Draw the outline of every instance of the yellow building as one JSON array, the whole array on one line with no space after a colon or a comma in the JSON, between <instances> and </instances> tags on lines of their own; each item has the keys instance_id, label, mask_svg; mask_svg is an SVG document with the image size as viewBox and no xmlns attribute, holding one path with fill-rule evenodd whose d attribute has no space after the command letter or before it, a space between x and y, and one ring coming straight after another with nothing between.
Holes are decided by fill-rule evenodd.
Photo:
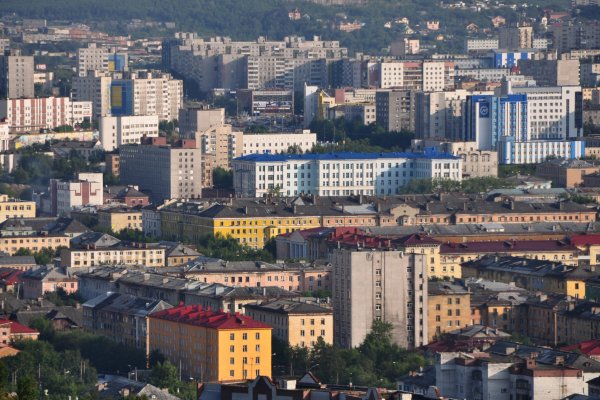
<instances>
[{"instance_id":1,"label":"yellow building","mask_svg":"<svg viewBox=\"0 0 600 400\"><path fill-rule=\"evenodd\" d=\"M126 229L139 230L143 230L142 213L140 209L124 208L111 208L113 209L101 210L98 211L98 227L101 229L107 229L116 233Z\"/></svg>"},{"instance_id":2,"label":"yellow building","mask_svg":"<svg viewBox=\"0 0 600 400\"><path fill-rule=\"evenodd\" d=\"M66 235L47 235L35 234L37 235L17 236L12 236L0 237L0 251L8 254L9 255L13 255L20 249L26 249L32 252L37 252L45 248L56 250L69 247L70 241L70 237Z\"/></svg>"},{"instance_id":3,"label":"yellow building","mask_svg":"<svg viewBox=\"0 0 600 400\"><path fill-rule=\"evenodd\" d=\"M463 278L472 277L507 283L514 282L516 286L529 290L568 295L577 298L585 298L586 291L585 280L594 277L597 273L575 266L571 266L556 262L518 257L487 255L477 260L467 261L461 265Z\"/></svg>"},{"instance_id":4,"label":"yellow building","mask_svg":"<svg viewBox=\"0 0 600 400\"><path fill-rule=\"evenodd\" d=\"M34 218L36 215L36 206L35 202L31 201L25 201L17 199L11 198L7 195L2 194L0 197L0 222L3 222L8 219L13 218Z\"/></svg>"},{"instance_id":5,"label":"yellow building","mask_svg":"<svg viewBox=\"0 0 600 400\"><path fill-rule=\"evenodd\" d=\"M318 338L322 338L325 343L333 344L333 310L312 304L290 300L276 300L265 304L250 304L245 306L245 314L257 321L267 323L273 327L273 335L279 339L286 342L291 346L312 347L317 342Z\"/></svg>"},{"instance_id":6,"label":"yellow building","mask_svg":"<svg viewBox=\"0 0 600 400\"><path fill-rule=\"evenodd\" d=\"M444 333L466 327L472 325L471 316L471 312L470 293L464 286L447 281L428 281L428 297L427 302L428 312L427 316L428 320L428 343L433 341L437 337Z\"/></svg>"},{"instance_id":7,"label":"yellow building","mask_svg":"<svg viewBox=\"0 0 600 400\"><path fill-rule=\"evenodd\" d=\"M301 211L305 207L288 205L279 201L272 204L266 204L245 199L234 199L235 204L217 204L204 208L201 204L187 203L177 203L160 209L162 237L168 240L176 240L186 242L198 242L202 237L211 236L232 237L244 245L255 248L263 248L266 242L280 234L291 232L296 230L320 227L322 219L317 208L313 207L306 207L306 212Z\"/></svg>"},{"instance_id":8,"label":"yellow building","mask_svg":"<svg viewBox=\"0 0 600 400\"><path fill-rule=\"evenodd\" d=\"M423 234L413 234L394 241L399 250L403 250L407 253L422 254L426 255L427 269L429 278L435 277L454 276L449 274L442 270L440 262L440 249L441 243L427 235Z\"/></svg>"},{"instance_id":9,"label":"yellow building","mask_svg":"<svg viewBox=\"0 0 600 400\"><path fill-rule=\"evenodd\" d=\"M182 377L200 379L204 382L222 382L252 379L260 375L271 376L271 327L246 316L218 311L204 310L199 304L190 306L181 306L151 314L148 320L148 331L151 350L159 350L173 365L180 366Z\"/></svg>"}]
</instances>

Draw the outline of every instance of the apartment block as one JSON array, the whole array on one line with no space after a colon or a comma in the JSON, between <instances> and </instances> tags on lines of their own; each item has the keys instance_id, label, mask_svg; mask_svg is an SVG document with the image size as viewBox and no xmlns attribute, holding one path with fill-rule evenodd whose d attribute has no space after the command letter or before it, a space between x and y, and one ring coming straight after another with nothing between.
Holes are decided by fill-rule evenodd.
<instances>
[{"instance_id":1,"label":"apartment block","mask_svg":"<svg viewBox=\"0 0 600 400\"><path fill-rule=\"evenodd\" d=\"M404 131L414 131L415 127L415 91L409 90L387 90L383 91L377 91L375 103L376 122L388 131L393 131L397 132Z\"/></svg>"},{"instance_id":2,"label":"apartment block","mask_svg":"<svg viewBox=\"0 0 600 400\"><path fill-rule=\"evenodd\" d=\"M265 323L273 327L272 335L291 346L295 346L312 348L320 338L327 344L333 344L333 311L315 304L288 300L275 300L275 301L258 304L249 304L245 306L245 314L256 321Z\"/></svg>"},{"instance_id":3,"label":"apartment block","mask_svg":"<svg viewBox=\"0 0 600 400\"><path fill-rule=\"evenodd\" d=\"M104 116L99 118L99 133L102 146L105 151L112 151L119 148L124 145L133 144L139 144L144 137L159 137L159 119L158 115L149 115L147 116L118 116L120 117Z\"/></svg>"},{"instance_id":4,"label":"apartment block","mask_svg":"<svg viewBox=\"0 0 600 400\"><path fill-rule=\"evenodd\" d=\"M378 88L385 89L393 88L418 91L440 91L454 88L454 63L450 61L426 60L424 61L383 61L377 62L374 66L374 70L378 71L378 78L375 78L375 82ZM374 78L377 74L373 74Z\"/></svg>"},{"instance_id":5,"label":"apartment block","mask_svg":"<svg viewBox=\"0 0 600 400\"><path fill-rule=\"evenodd\" d=\"M23 56L19 50L6 50L0 57L0 99L12 99L33 98L35 94L34 85L34 56Z\"/></svg>"},{"instance_id":6,"label":"apartment block","mask_svg":"<svg viewBox=\"0 0 600 400\"><path fill-rule=\"evenodd\" d=\"M466 288L456 283L445 281L428 281L427 325L428 335L427 342L431 342L444 333L463 328L472 325L470 293Z\"/></svg>"},{"instance_id":7,"label":"apartment block","mask_svg":"<svg viewBox=\"0 0 600 400\"><path fill-rule=\"evenodd\" d=\"M600 25L595 21L577 21L551 25L549 29L553 37L553 46L557 51L560 54L573 50L592 49L596 49L600 48Z\"/></svg>"},{"instance_id":8,"label":"apartment block","mask_svg":"<svg viewBox=\"0 0 600 400\"><path fill-rule=\"evenodd\" d=\"M374 321L383 321L392 324L392 341L406 348L414 348L425 344L429 336L427 323L428 319L428 308L427 267L425 256L418 254L407 254L396 251L359 250L355 247L335 250L332 256L333 275L334 340L340 347L353 348L359 345L369 332Z\"/></svg>"},{"instance_id":9,"label":"apartment block","mask_svg":"<svg viewBox=\"0 0 600 400\"><path fill-rule=\"evenodd\" d=\"M499 33L499 48L508 50L533 49L533 27L521 25L519 26L508 26L500 28Z\"/></svg>"},{"instance_id":10,"label":"apartment block","mask_svg":"<svg viewBox=\"0 0 600 400\"><path fill-rule=\"evenodd\" d=\"M266 133L262 134L246 133L242 135L243 148L242 155L257 154L274 154L287 153L289 148L294 148L302 153L311 151L313 147L317 142L317 135L309 130L304 130L293 133L282 132L280 133Z\"/></svg>"},{"instance_id":11,"label":"apartment block","mask_svg":"<svg viewBox=\"0 0 600 400\"><path fill-rule=\"evenodd\" d=\"M3 222L9 219L18 218L34 218L36 215L36 206L35 202L31 201L25 201L12 198L4 194L0 194L0 222Z\"/></svg>"},{"instance_id":12,"label":"apartment block","mask_svg":"<svg viewBox=\"0 0 600 400\"><path fill-rule=\"evenodd\" d=\"M422 153L341 153L296 155L292 154L276 155L272 154L250 155L237 158L232 163L233 167L234 185L236 193L251 197L259 197L271 193L293 196L304 194L312 194L322 196L372 194L388 195L395 194L412 179L427 178L446 178L456 180L462 180L462 159L451 155L434 152Z\"/></svg>"},{"instance_id":13,"label":"apartment block","mask_svg":"<svg viewBox=\"0 0 600 400\"><path fill-rule=\"evenodd\" d=\"M42 129L52 129L60 126L80 124L86 120L91 122L92 116L92 103L85 101L72 101L67 97L49 97L47 98L31 98L9 99L0 100L0 118L6 118L11 131L20 133L27 132L36 132Z\"/></svg>"},{"instance_id":14,"label":"apartment block","mask_svg":"<svg viewBox=\"0 0 600 400\"><path fill-rule=\"evenodd\" d=\"M68 294L76 293L78 289L78 281L76 277L70 275L64 271L58 268L50 266L42 266L26 271L20 276L23 283L23 291L22 295L24 299L37 299L41 298L48 293L52 293L61 290Z\"/></svg>"},{"instance_id":15,"label":"apartment block","mask_svg":"<svg viewBox=\"0 0 600 400\"><path fill-rule=\"evenodd\" d=\"M179 110L178 119L179 132L187 138L194 139L197 132L203 132L215 127L219 127L225 125L225 108L210 108L207 106L188 106Z\"/></svg>"},{"instance_id":16,"label":"apartment block","mask_svg":"<svg viewBox=\"0 0 600 400\"><path fill-rule=\"evenodd\" d=\"M150 352L149 346L148 315L173 307L165 301L132 296L125 294L108 292L85 302L82 306L83 310L83 328L89 332L107 337L116 342L142 350L148 356Z\"/></svg>"},{"instance_id":17,"label":"apartment block","mask_svg":"<svg viewBox=\"0 0 600 400\"><path fill-rule=\"evenodd\" d=\"M79 77L86 77L91 71L108 72L123 72L128 71L128 54L105 47L100 47L95 43L88 43L88 47L79 48L77 52L77 72Z\"/></svg>"},{"instance_id":18,"label":"apartment block","mask_svg":"<svg viewBox=\"0 0 600 400\"><path fill-rule=\"evenodd\" d=\"M552 182L554 187L574 188L582 185L584 181L584 176L600 172L600 164L583 160L564 160L556 159L554 160L549 160L536 166L536 176L553 181Z\"/></svg>"},{"instance_id":19,"label":"apartment block","mask_svg":"<svg viewBox=\"0 0 600 400\"><path fill-rule=\"evenodd\" d=\"M111 92L112 76L108 73L97 71L90 71L84 76L77 76L73 77L72 86L72 95L74 101L86 101L92 103L93 117L98 118L103 116L107 116L111 114Z\"/></svg>"},{"instance_id":20,"label":"apartment block","mask_svg":"<svg viewBox=\"0 0 600 400\"><path fill-rule=\"evenodd\" d=\"M53 216L69 215L74 208L92 205L100 205L104 204L103 195L103 177L102 173L79 173L77 179L72 181L63 181L56 179L50 179L48 191L50 199L50 211Z\"/></svg>"},{"instance_id":21,"label":"apartment block","mask_svg":"<svg viewBox=\"0 0 600 400\"><path fill-rule=\"evenodd\" d=\"M103 229L107 229L113 232L119 232L123 230L136 230L143 231L142 212L139 208L135 209L126 207L120 207L118 208L113 208L98 210L98 228Z\"/></svg>"},{"instance_id":22,"label":"apartment block","mask_svg":"<svg viewBox=\"0 0 600 400\"><path fill-rule=\"evenodd\" d=\"M149 316L148 325L150 344L150 350L159 350L173 365L180 365L182 376L197 377L203 381L225 382L252 379L261 376L271 376L271 334L272 328L268 325L238 314L227 313L205 309L197 306L181 306L154 313Z\"/></svg>"},{"instance_id":23,"label":"apartment block","mask_svg":"<svg viewBox=\"0 0 600 400\"><path fill-rule=\"evenodd\" d=\"M520 60L518 64L519 71L523 75L530 76L536 81L539 86L580 86L580 59L557 59L548 57L545 59Z\"/></svg>"},{"instance_id":24,"label":"apartment block","mask_svg":"<svg viewBox=\"0 0 600 400\"><path fill-rule=\"evenodd\" d=\"M185 139L180 142L178 146L169 146L164 137L144 139L140 145L123 145L120 150L120 179L123 184L137 185L143 192L148 192L153 202L161 202L165 200L177 198L200 198L203 185L207 183L203 175L206 171L203 166L203 157L200 150L196 145L195 140Z\"/></svg>"}]
</instances>

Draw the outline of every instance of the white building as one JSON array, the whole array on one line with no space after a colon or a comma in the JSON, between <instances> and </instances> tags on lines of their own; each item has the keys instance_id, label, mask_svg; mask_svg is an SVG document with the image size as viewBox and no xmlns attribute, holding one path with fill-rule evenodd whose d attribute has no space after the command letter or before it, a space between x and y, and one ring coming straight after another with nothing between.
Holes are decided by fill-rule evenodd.
<instances>
[{"instance_id":1,"label":"white building","mask_svg":"<svg viewBox=\"0 0 600 400\"><path fill-rule=\"evenodd\" d=\"M76 101L91 101L93 105L93 116L96 118L111 114L111 84L112 80L111 76L107 73L96 71L92 73L82 77L77 76L73 78L72 89L73 87L73 99Z\"/></svg>"},{"instance_id":2,"label":"white building","mask_svg":"<svg viewBox=\"0 0 600 400\"><path fill-rule=\"evenodd\" d=\"M41 129L51 129L65 125L73 125L81 123L86 119L91 121L92 115L92 102L73 102L67 97L49 97L43 98L5 99L0 101L0 118L6 118L12 132L30 132L37 131Z\"/></svg>"},{"instance_id":3,"label":"white building","mask_svg":"<svg viewBox=\"0 0 600 400\"><path fill-rule=\"evenodd\" d=\"M311 133L310 130L304 130L294 133L271 133L257 134L247 133L243 134L243 150L242 155L257 154L275 154L286 153L289 148L293 146L299 148L303 153L310 151L317 142L317 137L316 133Z\"/></svg>"},{"instance_id":4,"label":"white building","mask_svg":"<svg viewBox=\"0 0 600 400\"><path fill-rule=\"evenodd\" d=\"M462 181L462 159L451 155L430 152L428 153L339 153L293 155L257 154L240 157L232 161L234 180L234 187L236 194L251 197L260 197L271 192L287 196L294 196L302 193L323 196L334 196L358 194L377 195L395 194L412 179L424 179L443 178Z\"/></svg>"},{"instance_id":5,"label":"white building","mask_svg":"<svg viewBox=\"0 0 600 400\"><path fill-rule=\"evenodd\" d=\"M10 129L9 123L4 121L0 121L0 152L2 152L10 150L10 137L9 133Z\"/></svg>"},{"instance_id":6,"label":"white building","mask_svg":"<svg viewBox=\"0 0 600 400\"><path fill-rule=\"evenodd\" d=\"M139 144L142 137L159 137L159 118L156 114L149 116L122 116L116 117L104 116L99 119L99 124L100 140L105 151L112 151L119 148L123 145L130 144Z\"/></svg>"},{"instance_id":7,"label":"white building","mask_svg":"<svg viewBox=\"0 0 600 400\"><path fill-rule=\"evenodd\" d=\"M103 205L103 173L79 173L77 180L69 181L61 181L57 179L51 179L49 185L50 205L52 215L70 215L70 213L75 207L79 207L91 205Z\"/></svg>"},{"instance_id":8,"label":"white building","mask_svg":"<svg viewBox=\"0 0 600 400\"><path fill-rule=\"evenodd\" d=\"M467 39L467 51L478 51L495 50L499 49L499 40L496 38L489 39Z\"/></svg>"},{"instance_id":9,"label":"white building","mask_svg":"<svg viewBox=\"0 0 600 400\"><path fill-rule=\"evenodd\" d=\"M80 77L85 77L88 71L104 71L108 70L108 49L103 47L97 47L96 43L89 43L87 47L78 49L77 53L78 75Z\"/></svg>"},{"instance_id":10,"label":"white building","mask_svg":"<svg viewBox=\"0 0 600 400\"><path fill-rule=\"evenodd\" d=\"M544 162L550 157L554 157L564 159L577 159L585 156L585 140L539 140L523 142L503 141L498 142L498 157L500 164L536 164Z\"/></svg>"}]
</instances>

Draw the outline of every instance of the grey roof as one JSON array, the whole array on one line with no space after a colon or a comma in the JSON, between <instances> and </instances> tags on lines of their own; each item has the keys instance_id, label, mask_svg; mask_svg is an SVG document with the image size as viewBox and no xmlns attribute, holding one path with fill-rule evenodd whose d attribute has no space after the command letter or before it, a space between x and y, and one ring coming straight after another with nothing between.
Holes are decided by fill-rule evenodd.
<instances>
[{"instance_id":1,"label":"grey roof","mask_svg":"<svg viewBox=\"0 0 600 400\"><path fill-rule=\"evenodd\" d=\"M98 397L104 399L113 399L124 398L122 390L127 390L132 395L141 396L145 395L148 399L157 400L179 400L179 397L170 394L166 391L149 384L128 379L124 377L111 375L100 375L98 381Z\"/></svg>"},{"instance_id":2,"label":"grey roof","mask_svg":"<svg viewBox=\"0 0 600 400\"><path fill-rule=\"evenodd\" d=\"M284 299L280 299L273 301L260 304L248 305L244 306L247 308L283 314L332 314L332 310L321 307L315 304Z\"/></svg>"},{"instance_id":3,"label":"grey roof","mask_svg":"<svg viewBox=\"0 0 600 400\"><path fill-rule=\"evenodd\" d=\"M78 308L70 306L51 306L37 307L33 306L26 309L19 310L16 314L17 321L27 327L33 320L44 317L50 320L67 318L77 326L79 327L83 326L83 317L82 308Z\"/></svg>"},{"instance_id":4,"label":"grey roof","mask_svg":"<svg viewBox=\"0 0 600 400\"><path fill-rule=\"evenodd\" d=\"M127 294L115 293L109 292L90 300L83 304L83 308L90 308L95 310L99 309L109 311L124 313L131 315L142 316L146 316L154 312L164 310L172 307L173 306L161 300L132 296Z\"/></svg>"},{"instance_id":5,"label":"grey roof","mask_svg":"<svg viewBox=\"0 0 600 400\"><path fill-rule=\"evenodd\" d=\"M101 248L110 247L119 244L120 240L110 235L100 232L87 232L72 239L71 240L71 248L84 248L87 246L92 246L97 248Z\"/></svg>"},{"instance_id":6,"label":"grey roof","mask_svg":"<svg viewBox=\"0 0 600 400\"><path fill-rule=\"evenodd\" d=\"M192 256L202 256L199 252L189 246L184 245L180 242L160 241L158 244L161 246L166 248L166 257Z\"/></svg>"},{"instance_id":7,"label":"grey roof","mask_svg":"<svg viewBox=\"0 0 600 400\"><path fill-rule=\"evenodd\" d=\"M17 265L36 265L35 257L31 256L0 256L0 266Z\"/></svg>"},{"instance_id":8,"label":"grey roof","mask_svg":"<svg viewBox=\"0 0 600 400\"><path fill-rule=\"evenodd\" d=\"M463 286L461 284L448 281L431 281L431 279L428 283L428 291L429 295L455 294L465 294L469 291Z\"/></svg>"},{"instance_id":9,"label":"grey roof","mask_svg":"<svg viewBox=\"0 0 600 400\"><path fill-rule=\"evenodd\" d=\"M38 268L29 270L23 273L22 279L45 280L52 280L54 279L59 280L63 280L71 278L62 269L49 266L41 266ZM73 276L71 279L75 279Z\"/></svg>"},{"instance_id":10,"label":"grey roof","mask_svg":"<svg viewBox=\"0 0 600 400\"><path fill-rule=\"evenodd\" d=\"M480 325L472 325L449 332L450 335L459 336L469 338L507 338L512 336L508 333L495 328L491 328L486 326Z\"/></svg>"},{"instance_id":11,"label":"grey roof","mask_svg":"<svg viewBox=\"0 0 600 400\"><path fill-rule=\"evenodd\" d=\"M204 284L196 288L186 291L187 294L199 296L209 297L217 299L253 299L280 298L285 297L289 298L298 296L297 294L275 286L251 287L228 286L217 283L210 284Z\"/></svg>"},{"instance_id":12,"label":"grey roof","mask_svg":"<svg viewBox=\"0 0 600 400\"><path fill-rule=\"evenodd\" d=\"M203 256L190 261L183 266L183 272L187 274L202 273L219 273L232 271L233 272L271 271L295 270L320 269L318 270L331 269L330 265L319 263L312 263L308 264L304 263L268 263L260 261L229 261ZM174 267L177 272L182 267ZM169 271L174 270L169 268Z\"/></svg>"}]
</instances>

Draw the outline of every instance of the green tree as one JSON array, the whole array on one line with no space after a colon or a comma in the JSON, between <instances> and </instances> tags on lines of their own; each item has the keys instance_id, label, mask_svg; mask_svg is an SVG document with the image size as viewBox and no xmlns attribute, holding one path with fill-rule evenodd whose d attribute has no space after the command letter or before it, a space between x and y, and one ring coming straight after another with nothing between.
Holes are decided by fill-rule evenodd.
<instances>
[{"instance_id":1,"label":"green tree","mask_svg":"<svg viewBox=\"0 0 600 400\"><path fill-rule=\"evenodd\" d=\"M38 388L38 383L30 376L26 375L18 378L17 385L17 392L16 390L18 400L38 400L39 395Z\"/></svg>"},{"instance_id":2,"label":"green tree","mask_svg":"<svg viewBox=\"0 0 600 400\"><path fill-rule=\"evenodd\" d=\"M150 382L151 384L160 388L172 388L176 387L179 381L178 378L178 372L176 367L168 361L164 361L166 362L160 363L160 362L155 365L150 375Z\"/></svg>"},{"instance_id":3,"label":"green tree","mask_svg":"<svg viewBox=\"0 0 600 400\"><path fill-rule=\"evenodd\" d=\"M213 170L213 187L222 189L226 188L233 188L233 172L225 169L221 167L218 167Z\"/></svg>"}]
</instances>

